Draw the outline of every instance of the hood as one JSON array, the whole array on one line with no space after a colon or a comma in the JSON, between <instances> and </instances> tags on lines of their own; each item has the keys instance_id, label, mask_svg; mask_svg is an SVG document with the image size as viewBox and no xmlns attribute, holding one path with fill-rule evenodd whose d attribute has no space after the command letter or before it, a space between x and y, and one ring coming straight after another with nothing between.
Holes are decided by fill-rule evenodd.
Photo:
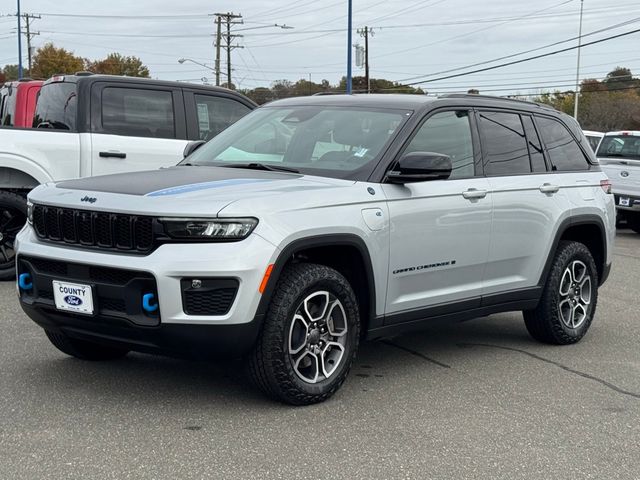
<instances>
[{"instance_id":1,"label":"hood","mask_svg":"<svg viewBox=\"0 0 640 480\"><path fill-rule=\"evenodd\" d=\"M276 196L295 191L311 191L353 185L353 181L342 180L281 172L261 171L235 168L194 166L180 166L157 170L101 176L60 182L39 187L29 194L30 200L36 203L88 210L172 216L194 215L215 216L226 206L241 199Z\"/></svg>"}]
</instances>

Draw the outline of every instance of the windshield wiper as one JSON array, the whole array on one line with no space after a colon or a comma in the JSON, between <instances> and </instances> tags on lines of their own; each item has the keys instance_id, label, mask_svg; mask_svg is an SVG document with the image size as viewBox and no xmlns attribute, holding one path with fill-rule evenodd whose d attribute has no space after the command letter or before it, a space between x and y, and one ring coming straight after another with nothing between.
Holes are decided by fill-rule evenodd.
<instances>
[{"instance_id":1,"label":"windshield wiper","mask_svg":"<svg viewBox=\"0 0 640 480\"><path fill-rule=\"evenodd\" d=\"M293 173L299 173L299 171L293 168L276 165L270 165L262 163L248 163L244 164L235 164L219 165L224 167L233 168L240 168L258 170L275 171L279 171Z\"/></svg>"}]
</instances>

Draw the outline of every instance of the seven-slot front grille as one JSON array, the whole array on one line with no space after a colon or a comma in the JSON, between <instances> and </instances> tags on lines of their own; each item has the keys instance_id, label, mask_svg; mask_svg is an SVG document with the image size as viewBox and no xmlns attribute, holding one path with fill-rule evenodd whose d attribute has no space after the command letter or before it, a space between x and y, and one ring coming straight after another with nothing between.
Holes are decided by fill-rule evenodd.
<instances>
[{"instance_id":1,"label":"seven-slot front grille","mask_svg":"<svg viewBox=\"0 0 640 480\"><path fill-rule=\"evenodd\" d=\"M34 205L33 216L33 222L37 236L46 240L99 248L123 250L138 253L147 253L151 251L154 245L154 221L152 217L89 211L74 209Z\"/></svg>"}]
</instances>

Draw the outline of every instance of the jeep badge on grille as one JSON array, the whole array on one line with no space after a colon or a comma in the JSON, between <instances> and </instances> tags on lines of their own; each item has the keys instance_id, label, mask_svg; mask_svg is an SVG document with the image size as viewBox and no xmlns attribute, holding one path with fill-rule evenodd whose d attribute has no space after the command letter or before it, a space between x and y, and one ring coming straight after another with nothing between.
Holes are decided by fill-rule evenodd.
<instances>
[{"instance_id":1,"label":"jeep badge on grille","mask_svg":"<svg viewBox=\"0 0 640 480\"><path fill-rule=\"evenodd\" d=\"M87 202L92 204L96 202L97 200L97 198L93 197L85 196L79 201L83 202Z\"/></svg>"}]
</instances>

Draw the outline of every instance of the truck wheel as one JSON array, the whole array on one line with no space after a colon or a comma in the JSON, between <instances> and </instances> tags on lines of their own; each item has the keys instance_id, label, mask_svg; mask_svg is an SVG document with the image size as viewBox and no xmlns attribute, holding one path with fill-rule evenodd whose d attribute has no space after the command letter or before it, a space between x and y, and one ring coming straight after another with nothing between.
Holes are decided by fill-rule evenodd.
<instances>
[{"instance_id":1,"label":"truck wheel","mask_svg":"<svg viewBox=\"0 0 640 480\"><path fill-rule=\"evenodd\" d=\"M634 213L636 212L632 213L627 213L627 224L631 230L632 229L635 232L640 234L640 213Z\"/></svg>"},{"instance_id":2,"label":"truck wheel","mask_svg":"<svg viewBox=\"0 0 640 480\"><path fill-rule=\"evenodd\" d=\"M118 359L126 355L129 350L116 348L95 343L71 338L64 334L55 332L45 331L46 334L50 341L57 349L66 354L82 360L98 361Z\"/></svg>"},{"instance_id":3,"label":"truck wheel","mask_svg":"<svg viewBox=\"0 0 640 480\"><path fill-rule=\"evenodd\" d=\"M322 265L304 263L289 265L281 274L271 300L258 341L249 359L249 371L255 383L271 398L294 405L308 405L326 400L336 392L345 380L356 354L360 333L360 324L357 300L349 283L338 271Z\"/></svg>"},{"instance_id":4,"label":"truck wheel","mask_svg":"<svg viewBox=\"0 0 640 480\"><path fill-rule=\"evenodd\" d=\"M6 191L0 191L0 280L10 280L15 278L15 252L14 247L15 237L25 224L27 211L26 200L18 194Z\"/></svg>"},{"instance_id":5,"label":"truck wheel","mask_svg":"<svg viewBox=\"0 0 640 480\"><path fill-rule=\"evenodd\" d=\"M538 305L535 309L523 312L526 328L532 337L541 342L561 345L576 343L584 336L589 328L595 313L598 293L598 274L594 260L589 250L584 244L573 241L561 241L556 252L542 296Z\"/></svg>"}]
</instances>

